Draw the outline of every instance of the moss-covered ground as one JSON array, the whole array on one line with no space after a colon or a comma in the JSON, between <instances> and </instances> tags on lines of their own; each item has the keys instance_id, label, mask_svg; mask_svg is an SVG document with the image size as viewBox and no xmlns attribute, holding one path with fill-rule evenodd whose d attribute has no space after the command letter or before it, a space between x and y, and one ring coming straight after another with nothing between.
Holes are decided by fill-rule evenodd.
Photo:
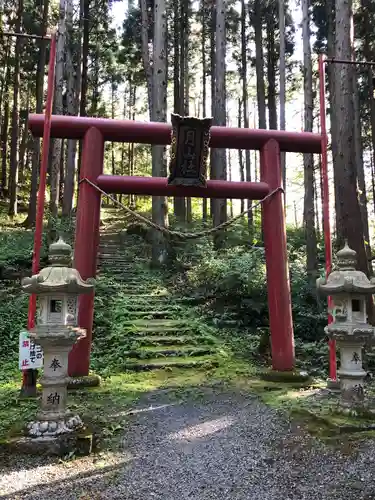
<instances>
[{"instance_id":1,"label":"moss-covered ground","mask_svg":"<svg viewBox=\"0 0 375 500\"><path fill-rule=\"evenodd\" d=\"M168 391L170 396L179 400L193 400L201 395L203 388L211 387L218 391L230 390L256 394L266 404L290 416L309 433L334 445L350 440L366 439L375 437L375 418L369 414L359 415L351 415L343 414L338 405L337 396L321 396L322 389L325 385L322 380L292 381L285 382L264 380L257 366L228 356L222 359L219 367L194 369L166 368L152 371L119 373L103 379L101 385L95 388L86 388L70 392L69 403L70 409L80 414L95 430L99 437L100 448L112 448L117 446L129 413L140 398L158 390ZM21 434L25 422L31 420L37 411L38 400L19 399L20 376L9 371L6 382L3 378L0 384L0 442L4 443L10 438Z\"/></svg>"}]
</instances>

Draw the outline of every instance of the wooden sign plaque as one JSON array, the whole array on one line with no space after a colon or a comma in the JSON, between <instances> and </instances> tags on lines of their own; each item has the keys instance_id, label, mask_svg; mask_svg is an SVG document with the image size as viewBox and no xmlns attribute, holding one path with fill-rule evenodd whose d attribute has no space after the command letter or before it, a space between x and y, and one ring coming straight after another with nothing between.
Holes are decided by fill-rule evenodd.
<instances>
[{"instance_id":1,"label":"wooden sign plaque","mask_svg":"<svg viewBox=\"0 0 375 500\"><path fill-rule=\"evenodd\" d=\"M210 137L211 118L200 119L193 117L182 117L176 114L171 114L172 130L172 143L170 167L170 175L168 179L168 184L183 186L197 186L206 187L206 176L208 152L208 148Z\"/></svg>"}]
</instances>

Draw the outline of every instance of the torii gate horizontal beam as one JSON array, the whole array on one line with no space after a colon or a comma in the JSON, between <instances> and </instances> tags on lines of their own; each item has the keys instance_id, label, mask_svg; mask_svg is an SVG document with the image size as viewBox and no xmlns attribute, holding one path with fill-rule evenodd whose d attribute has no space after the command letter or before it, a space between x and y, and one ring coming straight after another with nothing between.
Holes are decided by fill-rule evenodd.
<instances>
[{"instance_id":1,"label":"torii gate horizontal beam","mask_svg":"<svg viewBox=\"0 0 375 500\"><path fill-rule=\"evenodd\" d=\"M53 115L51 121L51 138L82 139L90 128L97 128L101 133L105 141L139 143L157 145L167 145L171 143L171 125L167 123L155 122L143 122L128 120L110 120L110 119ZM211 134L210 147L217 148L252 150L260 150L269 140L273 139L277 141L281 151L305 153L321 153L321 135L309 132L293 132L274 130L253 129L211 126ZM30 114L29 119L29 127L34 136L41 137L43 132L44 114Z\"/></svg>"},{"instance_id":2,"label":"torii gate horizontal beam","mask_svg":"<svg viewBox=\"0 0 375 500\"><path fill-rule=\"evenodd\" d=\"M207 187L189 186L181 186L169 185L166 178L160 177L142 177L134 176L130 177L111 175L100 175L96 182L99 188L108 193L134 194L139 195L167 196L186 197L247 199L258 200L264 198L270 191L269 185L264 182L238 182L218 180L211 180L207 181Z\"/></svg>"}]
</instances>

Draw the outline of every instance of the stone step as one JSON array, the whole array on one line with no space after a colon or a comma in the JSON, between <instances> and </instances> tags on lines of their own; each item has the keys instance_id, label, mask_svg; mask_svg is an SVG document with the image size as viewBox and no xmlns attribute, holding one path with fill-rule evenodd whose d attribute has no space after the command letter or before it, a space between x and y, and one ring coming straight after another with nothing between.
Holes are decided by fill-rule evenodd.
<instances>
[{"instance_id":1,"label":"stone step","mask_svg":"<svg viewBox=\"0 0 375 500\"><path fill-rule=\"evenodd\" d=\"M173 320L171 319L167 320L159 319L150 320L144 319L137 319L139 320L128 321L129 324L139 327L145 328L150 327L162 327L167 328L188 327L186 320L182 319L177 320L177 319Z\"/></svg>"},{"instance_id":2,"label":"stone step","mask_svg":"<svg viewBox=\"0 0 375 500\"><path fill-rule=\"evenodd\" d=\"M122 265L128 269L130 271L134 272L134 262L130 262L129 259L125 259L122 257L112 257L107 255L105 256L99 256L98 258L98 262L102 264L105 263L115 263L118 265Z\"/></svg>"},{"instance_id":3,"label":"stone step","mask_svg":"<svg viewBox=\"0 0 375 500\"><path fill-rule=\"evenodd\" d=\"M129 261L129 259L117 258L113 258L107 256L103 257L98 257L97 262L103 265L104 264L110 264L120 266L127 270L128 272L134 274L132 275L137 275L141 272L143 273L145 272L138 269L137 270L138 265L142 263L138 261Z\"/></svg>"},{"instance_id":4,"label":"stone step","mask_svg":"<svg viewBox=\"0 0 375 500\"><path fill-rule=\"evenodd\" d=\"M120 270L124 273L129 275L130 277L130 269L128 269L126 263L125 265L121 263L106 261L100 261L98 262L97 263L97 267L100 267L109 269Z\"/></svg>"},{"instance_id":5,"label":"stone step","mask_svg":"<svg viewBox=\"0 0 375 500\"><path fill-rule=\"evenodd\" d=\"M102 229L100 232L100 238L107 239L115 239L113 240L121 239L121 231L114 231L112 228L112 232L110 229ZM125 231L124 234L126 234Z\"/></svg>"},{"instance_id":6,"label":"stone step","mask_svg":"<svg viewBox=\"0 0 375 500\"><path fill-rule=\"evenodd\" d=\"M161 303L157 302L148 302L148 303L136 301L132 302L128 301L126 305L126 310L130 313L142 314L146 314L150 312L155 313L164 313L169 312L180 313L186 310L182 305L175 305L171 304L166 301Z\"/></svg>"},{"instance_id":7,"label":"stone step","mask_svg":"<svg viewBox=\"0 0 375 500\"><path fill-rule=\"evenodd\" d=\"M143 291L145 294L157 286L152 284L144 285L141 287L138 285L127 284L126 277L127 276L123 276L122 279L122 294L125 298L126 295L128 297L133 296L134 293L138 292L138 293ZM116 275L119 276L119 274Z\"/></svg>"},{"instance_id":8,"label":"stone step","mask_svg":"<svg viewBox=\"0 0 375 500\"><path fill-rule=\"evenodd\" d=\"M117 274L120 273L124 275L125 275L129 272L127 270L118 265L109 264L105 263L107 264L101 264L99 267L102 269L107 271L108 272L112 272Z\"/></svg>"},{"instance_id":9,"label":"stone step","mask_svg":"<svg viewBox=\"0 0 375 500\"><path fill-rule=\"evenodd\" d=\"M98 254L100 255L107 254L112 256L113 255L121 255L123 256L128 252L129 248L123 247L119 245L105 245L99 244L98 250Z\"/></svg>"},{"instance_id":10,"label":"stone step","mask_svg":"<svg viewBox=\"0 0 375 500\"><path fill-rule=\"evenodd\" d=\"M129 326L131 329L131 335L135 337L160 336L170 336L174 334L177 336L187 334L194 335L194 331L190 327L186 326L187 327L180 326L174 327L170 326L168 327L158 326L154 326L150 325L145 327L141 327L133 324L135 323L130 321ZM124 335L128 336L130 332L125 331Z\"/></svg>"},{"instance_id":11,"label":"stone step","mask_svg":"<svg viewBox=\"0 0 375 500\"><path fill-rule=\"evenodd\" d=\"M99 259L97 261L97 265L102 266L108 266L120 268L127 272L132 274L133 275L137 272L134 268L135 264L131 264L130 265L128 261L117 260L106 257L107 258Z\"/></svg>"},{"instance_id":12,"label":"stone step","mask_svg":"<svg viewBox=\"0 0 375 500\"><path fill-rule=\"evenodd\" d=\"M100 259L102 260L106 258L116 260L116 261L119 260L129 263L131 263L129 257L123 255L123 253L118 251L116 253L112 253L107 251L98 253Z\"/></svg>"},{"instance_id":13,"label":"stone step","mask_svg":"<svg viewBox=\"0 0 375 500\"><path fill-rule=\"evenodd\" d=\"M126 248L124 244L120 239L116 240L107 239L103 241L102 237L99 241L98 250L101 251L108 249L119 251L120 249L124 250ZM128 247L130 246L129 244Z\"/></svg>"},{"instance_id":14,"label":"stone step","mask_svg":"<svg viewBox=\"0 0 375 500\"><path fill-rule=\"evenodd\" d=\"M196 345L180 346L177 345L173 346L165 347L159 346L145 347L141 347L137 349L128 351L123 354L129 358L135 358L144 360L147 359L153 359L169 357L188 357L203 356L207 355L214 354L216 350L211 346L194 346Z\"/></svg>"},{"instance_id":15,"label":"stone step","mask_svg":"<svg viewBox=\"0 0 375 500\"><path fill-rule=\"evenodd\" d=\"M127 312L127 316L131 319L137 320L140 319L175 319L177 315L178 317L178 312L169 310L162 311L158 310L156 311L152 311L151 309L148 311L129 311Z\"/></svg>"},{"instance_id":16,"label":"stone step","mask_svg":"<svg viewBox=\"0 0 375 500\"><path fill-rule=\"evenodd\" d=\"M130 342L133 341L139 346L156 346L191 345L197 346L198 345L215 345L217 342L215 338L211 336L207 335L179 335L172 336L167 334L171 332L166 332L166 335L160 335L157 331L155 335L149 335L133 337L129 338Z\"/></svg>"},{"instance_id":17,"label":"stone step","mask_svg":"<svg viewBox=\"0 0 375 500\"><path fill-rule=\"evenodd\" d=\"M122 281L122 289L123 295L129 295L129 291L131 294L138 293L148 293L159 286L157 283L148 283L144 282L142 285L129 283L127 281L126 276L123 276Z\"/></svg>"},{"instance_id":18,"label":"stone step","mask_svg":"<svg viewBox=\"0 0 375 500\"><path fill-rule=\"evenodd\" d=\"M143 371L167 368L201 368L199 367L210 368L217 367L219 364L218 360L214 357L209 357L201 356L203 357L187 358L176 357L162 358L155 358L144 361L142 360L127 362L124 367L126 370L139 371Z\"/></svg>"},{"instance_id":19,"label":"stone step","mask_svg":"<svg viewBox=\"0 0 375 500\"><path fill-rule=\"evenodd\" d=\"M115 247L119 247L124 245L123 239L119 237L117 238L108 237L108 236L105 237L101 236L99 242L99 247L111 246Z\"/></svg>"},{"instance_id":20,"label":"stone step","mask_svg":"<svg viewBox=\"0 0 375 500\"><path fill-rule=\"evenodd\" d=\"M194 298L178 297L173 297L169 294L162 295L150 294L134 294L130 297L127 298L129 303L132 299L135 302L143 302L147 305L149 300L159 300L162 304L162 302L166 302L170 303L173 299L173 304L183 304L191 302L196 300Z\"/></svg>"}]
</instances>

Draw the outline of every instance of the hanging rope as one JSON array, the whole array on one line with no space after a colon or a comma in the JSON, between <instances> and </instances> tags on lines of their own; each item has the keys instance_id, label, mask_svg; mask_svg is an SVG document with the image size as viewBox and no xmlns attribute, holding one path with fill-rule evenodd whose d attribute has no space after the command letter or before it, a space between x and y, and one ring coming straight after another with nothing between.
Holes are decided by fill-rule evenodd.
<instances>
[{"instance_id":1,"label":"hanging rope","mask_svg":"<svg viewBox=\"0 0 375 500\"><path fill-rule=\"evenodd\" d=\"M284 192L283 188L279 187L270 192L262 199L257 202L249 208L238 215L210 229L193 233L187 232L174 231L159 225L147 218L139 214L133 210L127 207L117 200L112 196L104 191L98 186L87 178L82 178L79 183L85 182L102 194L134 218L152 228L159 231L168 237L180 239L197 239L211 235L228 227L270 198L279 192Z\"/></svg>"}]
</instances>

